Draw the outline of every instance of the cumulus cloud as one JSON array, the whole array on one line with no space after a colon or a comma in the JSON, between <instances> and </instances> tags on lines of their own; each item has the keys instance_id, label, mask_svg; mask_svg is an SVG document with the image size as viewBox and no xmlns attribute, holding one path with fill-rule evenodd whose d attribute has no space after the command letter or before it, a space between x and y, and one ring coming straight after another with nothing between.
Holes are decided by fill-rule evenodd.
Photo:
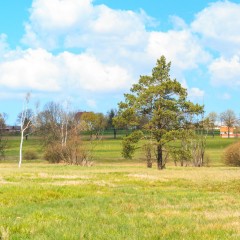
<instances>
[{"instance_id":1,"label":"cumulus cloud","mask_svg":"<svg viewBox=\"0 0 240 240\"><path fill-rule=\"evenodd\" d=\"M50 0L52 1L44 0L33 0L32 6L30 10L30 16L29 20L25 25L25 34L22 39L23 43L31 47L42 47L48 49L53 49L59 47L61 41L61 37L82 26L87 25L86 22L92 10L91 0Z\"/></svg>"},{"instance_id":2,"label":"cumulus cloud","mask_svg":"<svg viewBox=\"0 0 240 240\"><path fill-rule=\"evenodd\" d=\"M232 49L236 49L236 57L240 48L239 15L240 5L226 1L213 3L197 14L192 24L187 24L177 16L172 16L173 29L166 32L147 29L155 21L143 11L138 12L112 9L104 5L97 5L91 0L33 0L29 19L25 26L25 33L22 39L28 49L24 50L14 50L9 52L0 65L0 85L10 88L31 88L41 91L53 91L58 92L67 90L71 92L85 90L92 92L105 92L118 91L122 89L128 89L133 82L138 80L139 75L149 74L156 61L161 55L165 55L168 61L172 61L172 67L174 74L177 78L184 78L185 72L198 69L199 73L202 65L210 64L209 71L212 83L228 86L238 85L239 68L239 59L232 57ZM196 87L188 89L190 98L200 98L204 95L204 91ZM2 36L0 40L0 54L2 49L6 49L6 37ZM209 51L209 45L213 50L217 50L222 57L214 60L214 54ZM57 49L58 54L51 53Z\"/></svg>"},{"instance_id":3,"label":"cumulus cloud","mask_svg":"<svg viewBox=\"0 0 240 240\"><path fill-rule=\"evenodd\" d=\"M188 94L188 98L191 100L202 100L205 94L204 90L198 89L200 88L194 87L190 88L187 83L186 79L184 79L181 83L182 86L187 89Z\"/></svg>"},{"instance_id":4,"label":"cumulus cloud","mask_svg":"<svg viewBox=\"0 0 240 240\"><path fill-rule=\"evenodd\" d=\"M192 30L200 35L204 40L206 45L211 48L220 52L220 54L230 55L234 53L240 49L240 23L239 19L240 13L240 4L235 3L227 1L220 1L211 4L206 8L197 14L195 19L191 25Z\"/></svg>"},{"instance_id":5,"label":"cumulus cloud","mask_svg":"<svg viewBox=\"0 0 240 240\"><path fill-rule=\"evenodd\" d=\"M9 53L6 59L0 65L0 85L6 87L16 89L36 89L42 91L55 91L59 90L59 85L57 80L60 76L57 68L54 63L54 58L52 54L47 52L42 49L33 50L29 49L25 51L17 51Z\"/></svg>"},{"instance_id":6,"label":"cumulus cloud","mask_svg":"<svg viewBox=\"0 0 240 240\"><path fill-rule=\"evenodd\" d=\"M194 88L189 88L188 91L188 97L191 99L196 100L203 99L204 95L205 94L203 90L199 89L200 88L192 87Z\"/></svg>"},{"instance_id":7,"label":"cumulus cloud","mask_svg":"<svg viewBox=\"0 0 240 240\"><path fill-rule=\"evenodd\" d=\"M63 66L66 78L71 82L71 86L75 86L79 89L83 89L91 91L114 91L126 88L132 80L131 77L127 71L119 66L113 65L104 64L98 61L95 57L88 54L82 54L78 55L66 52L62 53L58 57Z\"/></svg>"},{"instance_id":8,"label":"cumulus cloud","mask_svg":"<svg viewBox=\"0 0 240 240\"><path fill-rule=\"evenodd\" d=\"M157 59L161 55L165 55L168 59L172 61L174 67L183 70L196 68L200 64L207 63L211 58L210 54L203 50L197 39L194 35L193 36L189 30L173 31L172 30L167 32L151 32L149 42L147 48L148 53L154 58Z\"/></svg>"},{"instance_id":9,"label":"cumulus cloud","mask_svg":"<svg viewBox=\"0 0 240 240\"><path fill-rule=\"evenodd\" d=\"M25 27L25 34L22 41L29 46L34 47L42 47L49 50L63 47L69 51L73 48L83 50L99 59L102 63L118 65L130 72L135 76L140 75L139 69L146 73L155 62L161 55L165 55L167 59L173 62L173 66L179 71L195 68L200 64L207 63L211 57L204 49L201 45L198 37L194 35L183 20L175 15L171 17L173 23L178 30L171 30L167 32L148 31L147 27L153 24L155 20L150 17L142 10L138 12L112 9L104 5L96 5L90 0L55 0L51 1L47 0L34 0L31 9L30 19Z\"/></svg>"},{"instance_id":10,"label":"cumulus cloud","mask_svg":"<svg viewBox=\"0 0 240 240\"><path fill-rule=\"evenodd\" d=\"M227 59L223 57L217 59L213 61L211 65L209 66L209 70L211 77L211 83L215 86L239 87L240 85L240 60L239 56L235 55L231 59Z\"/></svg>"},{"instance_id":11,"label":"cumulus cloud","mask_svg":"<svg viewBox=\"0 0 240 240\"><path fill-rule=\"evenodd\" d=\"M54 0L50 1L46 0L34 0L32 5L30 18L25 27L26 32L22 40L26 45L34 47L43 47L48 49L52 49L60 47L65 47L90 48L97 44L98 46L103 44L107 47L110 42L116 46L120 43L133 46L138 42L140 38L133 37L133 32L145 32L145 23L147 22L151 23L152 19L146 15L143 11L136 13L132 11L128 11L114 10L104 5L100 5L94 6L91 0Z\"/></svg>"},{"instance_id":12,"label":"cumulus cloud","mask_svg":"<svg viewBox=\"0 0 240 240\"><path fill-rule=\"evenodd\" d=\"M65 49L65 53L71 52L71 49L78 49L87 56L91 56L91 60L87 57L85 62L85 66L82 70L82 75L85 75L84 70L89 68L86 63L92 64L91 78L88 83L89 88L85 83L86 89L98 89L102 88L109 89L115 89L121 86L127 79L129 87L133 77L136 81L140 74L140 68L145 74L156 60L144 52L149 39L149 34L145 27L153 24L154 20L141 10L137 12L120 10L114 10L104 5L93 5L92 1L88 0L55 0L51 1L45 0L34 0L31 8L29 21L25 26L25 34L22 39L26 46L34 48L43 48L51 51L56 48L61 49ZM83 66L83 56L74 58L73 62L80 61ZM102 82L102 78L111 83L107 85L102 84L98 85L98 82ZM113 83L110 79L122 79ZM63 8L66 14L62 16L58 12L63 12ZM72 71L75 72L74 68L69 66ZM96 78L99 80L95 84ZM70 75L75 73L68 72Z\"/></svg>"},{"instance_id":13,"label":"cumulus cloud","mask_svg":"<svg viewBox=\"0 0 240 240\"><path fill-rule=\"evenodd\" d=\"M32 6L30 19L31 23L37 24L40 29L47 30L51 30L60 31L67 30L72 27L77 25L80 21L81 24L83 20L87 18L87 16L91 13L92 9L91 0L53 0L49 1L43 0L34 0Z\"/></svg>"},{"instance_id":14,"label":"cumulus cloud","mask_svg":"<svg viewBox=\"0 0 240 240\"><path fill-rule=\"evenodd\" d=\"M30 89L40 91L48 91L52 92L59 91L63 91L70 88L74 91L80 90L99 91L112 91L126 87L131 81L131 77L126 70L114 65L104 65L94 57L87 54L75 54L66 52L55 55L52 54L43 49L26 49L28 50L14 51L10 52L4 62L0 63L0 85L12 89Z\"/></svg>"}]
</instances>

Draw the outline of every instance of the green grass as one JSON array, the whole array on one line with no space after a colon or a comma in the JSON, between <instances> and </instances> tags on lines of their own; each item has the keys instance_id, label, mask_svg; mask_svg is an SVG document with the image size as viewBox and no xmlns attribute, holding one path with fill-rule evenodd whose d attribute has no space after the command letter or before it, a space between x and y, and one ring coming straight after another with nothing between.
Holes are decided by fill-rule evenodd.
<instances>
[{"instance_id":1,"label":"green grass","mask_svg":"<svg viewBox=\"0 0 240 240\"><path fill-rule=\"evenodd\" d=\"M121 139L114 140L110 137L97 141L94 147L94 167L86 167L48 164L45 160L23 161L21 169L16 168L19 148L19 137L9 137L7 154L7 161L2 161L0 165L0 239L95 239L181 239L240 239L240 168L225 167L220 158L226 146L238 140L208 137L206 150L211 159L210 167L197 168L187 167L174 167L172 163L167 163L167 169L159 172L154 164L153 169L147 169L140 149L133 160L126 161L121 156ZM42 155L40 140L31 136L28 141L24 141L24 151L31 149Z\"/></svg>"},{"instance_id":2,"label":"green grass","mask_svg":"<svg viewBox=\"0 0 240 240\"><path fill-rule=\"evenodd\" d=\"M20 137L21 136L8 136L7 139L6 160L17 160L19 156ZM39 154L41 157L42 153L42 150L41 139L37 137L33 136L35 137L30 136L27 141L25 140L24 139L23 148L23 153L28 150L32 150Z\"/></svg>"},{"instance_id":3,"label":"green grass","mask_svg":"<svg viewBox=\"0 0 240 240\"><path fill-rule=\"evenodd\" d=\"M220 136L216 136L213 138L209 136L208 135L206 146L206 153L209 155L210 159L210 166L223 166L224 164L222 158L224 151L226 148L228 146L233 143L240 140L240 139L236 138L228 139L221 138Z\"/></svg>"},{"instance_id":4,"label":"green grass","mask_svg":"<svg viewBox=\"0 0 240 240\"><path fill-rule=\"evenodd\" d=\"M94 154L94 161L100 163L111 163L126 162L121 155L121 148L122 137L118 137L117 139L113 139L113 135L106 135L100 140L95 141L93 148ZM232 143L240 140L238 139L223 139L219 137L221 136L216 136L213 138L210 136L207 137L206 152L209 157L210 157L210 161L209 166L223 166L222 156L225 148ZM14 137L10 136L8 139L8 148L6 152L6 160L18 160L19 152L20 137ZM40 159L43 155L41 141L38 137L30 136L28 140L24 141L23 148L23 154L25 151L32 150L34 151L39 155ZM140 148L136 153L134 159L129 161L128 160L129 164L134 163L140 163L144 162L144 153Z\"/></svg>"},{"instance_id":5,"label":"green grass","mask_svg":"<svg viewBox=\"0 0 240 240\"><path fill-rule=\"evenodd\" d=\"M14 164L1 164L0 172L1 176L0 203L0 233L7 239L144 239L240 239L240 169L234 168L182 168L170 167L164 171L135 166L114 165L95 166L90 168L70 166L42 164L29 164L25 163L21 169L17 169Z\"/></svg>"}]
</instances>

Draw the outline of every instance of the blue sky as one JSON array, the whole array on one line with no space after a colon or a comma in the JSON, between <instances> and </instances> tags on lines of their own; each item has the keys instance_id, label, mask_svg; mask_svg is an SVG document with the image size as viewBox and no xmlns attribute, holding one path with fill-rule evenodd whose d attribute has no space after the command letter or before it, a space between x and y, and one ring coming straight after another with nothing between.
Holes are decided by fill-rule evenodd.
<instances>
[{"instance_id":1,"label":"blue sky","mask_svg":"<svg viewBox=\"0 0 240 240\"><path fill-rule=\"evenodd\" d=\"M172 0L94 0L10 0L0 2L0 112L8 113L8 124L14 124L17 115L21 110L25 93L31 92L31 105L38 101L42 107L47 101L70 101L73 109L100 112L105 113L112 108L117 108L117 103L123 99L123 93L128 92L132 84L138 80L140 75L149 74L160 56L165 55L168 61L172 62L171 76L181 82L188 90L190 100L200 103L204 103L207 112L214 111L219 113L228 109L233 109L239 116L240 68L240 1L194 1L184 0L180 1Z\"/></svg>"}]
</instances>

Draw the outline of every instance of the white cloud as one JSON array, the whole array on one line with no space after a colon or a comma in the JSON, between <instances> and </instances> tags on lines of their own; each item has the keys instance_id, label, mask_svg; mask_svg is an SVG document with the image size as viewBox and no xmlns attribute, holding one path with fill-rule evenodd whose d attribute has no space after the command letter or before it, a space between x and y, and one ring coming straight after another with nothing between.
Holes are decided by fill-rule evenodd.
<instances>
[{"instance_id":1,"label":"white cloud","mask_svg":"<svg viewBox=\"0 0 240 240\"><path fill-rule=\"evenodd\" d=\"M239 56L235 55L230 59L229 60L222 57L217 59L209 66L209 70L211 77L211 83L215 86L240 87L240 60Z\"/></svg>"},{"instance_id":2,"label":"white cloud","mask_svg":"<svg viewBox=\"0 0 240 240\"><path fill-rule=\"evenodd\" d=\"M104 45L105 47L113 44L114 46L123 45L135 46L137 42L141 42L140 33L145 32L145 23L152 24L153 20L142 11L138 13L131 11L114 10L104 5L100 5L94 6L91 0L38 0L34 0L31 9L30 19L25 26L25 34L22 40L26 45L34 47L43 47L48 49L52 49L60 47L67 47L90 48L96 45L100 46ZM134 33L137 33L136 37Z\"/></svg>"},{"instance_id":3,"label":"white cloud","mask_svg":"<svg viewBox=\"0 0 240 240\"><path fill-rule=\"evenodd\" d=\"M29 49L25 51L20 51L10 52L5 60L0 65L0 83L2 86L14 89L36 89L42 91L55 91L59 90L59 86L56 80L60 77L59 72L54 63L54 57L49 53L42 49L33 50Z\"/></svg>"},{"instance_id":4,"label":"white cloud","mask_svg":"<svg viewBox=\"0 0 240 240\"><path fill-rule=\"evenodd\" d=\"M173 62L173 67L181 70L197 68L198 64L206 63L210 60L210 56L207 52L203 50L199 43L197 38L191 34L191 32L187 30L183 30L179 31L157 32L152 32L150 35L150 39L147 48L148 53L155 59L159 58L160 55L166 55L167 59Z\"/></svg>"},{"instance_id":5,"label":"white cloud","mask_svg":"<svg viewBox=\"0 0 240 240\"><path fill-rule=\"evenodd\" d=\"M184 79L181 83L182 86L187 89L188 97L191 100L203 100L203 98L205 94L204 90L202 90L196 87L189 88L188 84L187 83L186 79Z\"/></svg>"},{"instance_id":6,"label":"white cloud","mask_svg":"<svg viewBox=\"0 0 240 240\"><path fill-rule=\"evenodd\" d=\"M188 26L183 19L177 16L173 15L174 16L170 16L170 19L172 23L174 28L177 29L181 29L179 30L186 29L188 28Z\"/></svg>"},{"instance_id":7,"label":"white cloud","mask_svg":"<svg viewBox=\"0 0 240 240\"><path fill-rule=\"evenodd\" d=\"M234 53L240 49L240 4L235 3L227 1L219 1L212 4L196 15L196 18L191 25L193 31L198 33L202 36L205 41L205 44L209 47L218 51L222 54L230 55Z\"/></svg>"},{"instance_id":8,"label":"white cloud","mask_svg":"<svg viewBox=\"0 0 240 240\"><path fill-rule=\"evenodd\" d=\"M112 65L104 64L100 62L93 56L86 54L82 54L78 55L66 52L59 55L59 59L64 69L64 75L71 83L70 87L75 87L79 89L83 89L91 91L101 91L105 92L110 91L114 91L126 88L132 81L131 77L128 72L124 69L117 65Z\"/></svg>"},{"instance_id":9,"label":"white cloud","mask_svg":"<svg viewBox=\"0 0 240 240\"><path fill-rule=\"evenodd\" d=\"M131 32L134 31L141 29L139 30L144 30L145 15L140 13L141 14L138 14L132 11L113 10L104 5L100 5L100 6L95 7L95 11L96 19L91 19L91 23L90 25L92 32L103 34L118 35L126 35Z\"/></svg>"},{"instance_id":10,"label":"white cloud","mask_svg":"<svg viewBox=\"0 0 240 240\"><path fill-rule=\"evenodd\" d=\"M200 88L192 87L194 88L189 88L188 91L188 97L193 100L199 99L203 99L204 95L205 94L203 90L199 89Z\"/></svg>"},{"instance_id":11,"label":"white cloud","mask_svg":"<svg viewBox=\"0 0 240 240\"><path fill-rule=\"evenodd\" d=\"M25 51L21 50L17 51L13 51L8 54L6 59L0 65L0 84L2 87L6 87L10 89L21 89L43 91L51 92L60 91L64 92L65 90L70 89L70 92L75 92L83 90L96 91L114 91L128 87L132 80L131 77L126 70L116 65L105 65L92 56L87 54L79 54L79 55L66 52L59 54L55 56L43 49L29 49Z\"/></svg>"},{"instance_id":12,"label":"white cloud","mask_svg":"<svg viewBox=\"0 0 240 240\"><path fill-rule=\"evenodd\" d=\"M30 18L31 22L38 25L38 27L46 31L47 30L66 30L80 23L91 13L92 9L91 0L53 0L49 1L45 0L34 0L32 5Z\"/></svg>"},{"instance_id":13,"label":"white cloud","mask_svg":"<svg viewBox=\"0 0 240 240\"><path fill-rule=\"evenodd\" d=\"M25 34L22 39L22 42L29 46L34 47L42 47L48 49L53 49L58 47L61 41L61 37L74 31L80 27L85 26L92 11L92 7L91 0L50 0L34 0L31 7L30 12L30 17L29 21L25 25Z\"/></svg>"},{"instance_id":14,"label":"white cloud","mask_svg":"<svg viewBox=\"0 0 240 240\"><path fill-rule=\"evenodd\" d=\"M137 12L111 9L105 5L95 5L89 0L55 0L51 1L47 0L34 0L31 10L30 20L25 27L26 32L23 40L28 46L37 47L42 47L51 50L51 49L64 47L66 49L76 48L96 58L103 65L117 66L122 69L121 72L126 71L137 79L140 74L148 74L158 58L162 55L166 56L168 61L172 61L172 65L175 70L179 72L190 69L197 68L199 64L203 64L209 61L211 57L203 48L200 44L198 37L194 36L182 19L176 16L171 17L175 25L182 30L174 30L166 32L152 32L147 30L147 26L153 24L154 20L143 11ZM62 15L57 13L64 11Z\"/></svg>"},{"instance_id":15,"label":"white cloud","mask_svg":"<svg viewBox=\"0 0 240 240\"><path fill-rule=\"evenodd\" d=\"M138 62L146 56L144 52L145 46L147 45L149 34L145 28L145 24L148 24L150 21L144 12L137 13L130 11L113 10L103 5L94 7L94 15L89 17L92 19L89 21L87 26L83 26L75 31L68 34L64 40L65 46L67 48L84 48L86 52L90 53L99 59L104 62L113 63L123 65L126 67L131 66L131 62Z\"/></svg>"}]
</instances>

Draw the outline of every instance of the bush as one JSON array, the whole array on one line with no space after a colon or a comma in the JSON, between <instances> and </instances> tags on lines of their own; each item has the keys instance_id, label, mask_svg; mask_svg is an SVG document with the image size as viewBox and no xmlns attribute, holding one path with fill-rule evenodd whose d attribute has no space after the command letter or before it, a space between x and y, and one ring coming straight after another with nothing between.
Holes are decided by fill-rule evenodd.
<instances>
[{"instance_id":1,"label":"bush","mask_svg":"<svg viewBox=\"0 0 240 240\"><path fill-rule=\"evenodd\" d=\"M24 155L24 159L27 160L33 160L38 158L38 156L36 152L32 150L29 150L25 151Z\"/></svg>"},{"instance_id":2,"label":"bush","mask_svg":"<svg viewBox=\"0 0 240 240\"><path fill-rule=\"evenodd\" d=\"M91 166L93 165L92 158L92 150L93 149L82 146L76 146L70 141L66 146L62 146L62 145L58 143L49 145L46 149L45 151L44 158L51 163L58 163L63 162L69 164L79 165L86 166Z\"/></svg>"},{"instance_id":3,"label":"bush","mask_svg":"<svg viewBox=\"0 0 240 240\"><path fill-rule=\"evenodd\" d=\"M60 163L64 158L62 149L61 145L57 144L55 145L49 145L46 149L44 154L44 158L51 163Z\"/></svg>"},{"instance_id":4,"label":"bush","mask_svg":"<svg viewBox=\"0 0 240 240\"><path fill-rule=\"evenodd\" d=\"M232 145L228 146L224 153L224 160L226 165L235 166L240 166L240 142L236 142L238 143L230 144Z\"/></svg>"}]
</instances>

